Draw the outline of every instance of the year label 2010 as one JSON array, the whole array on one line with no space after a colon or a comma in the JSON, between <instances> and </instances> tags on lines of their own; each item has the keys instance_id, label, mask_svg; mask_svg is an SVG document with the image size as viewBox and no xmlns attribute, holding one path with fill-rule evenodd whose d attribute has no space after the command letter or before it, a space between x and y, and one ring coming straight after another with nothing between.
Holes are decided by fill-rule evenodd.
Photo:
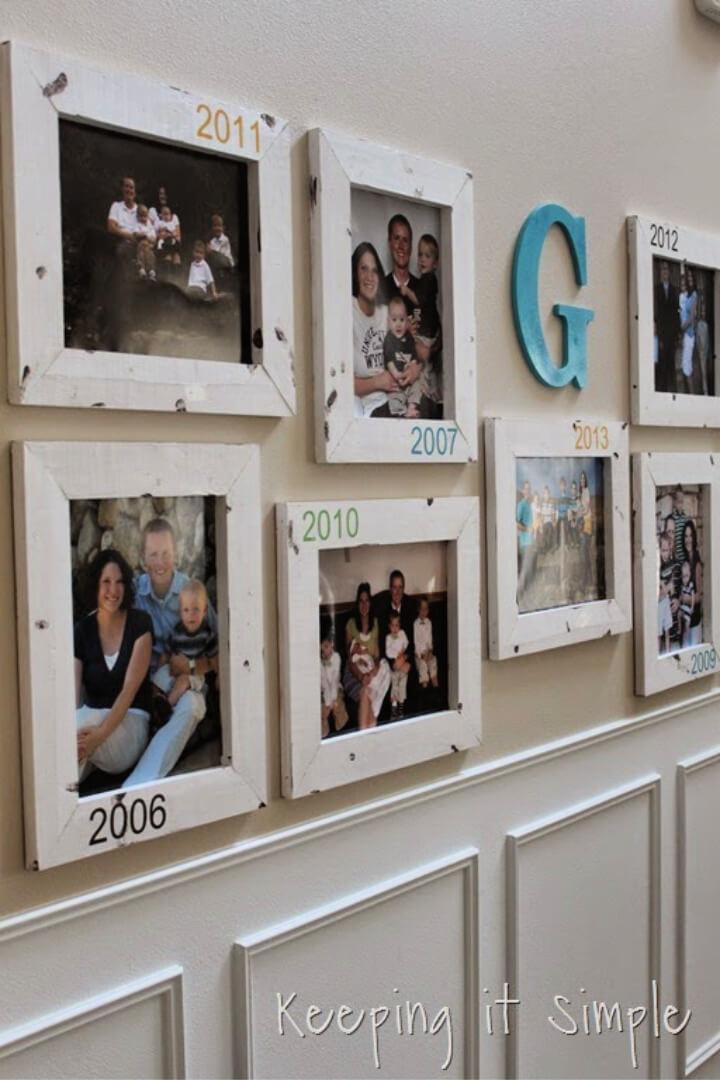
<instances>
[{"instance_id":1,"label":"year label 2010","mask_svg":"<svg viewBox=\"0 0 720 1080\"><path fill-rule=\"evenodd\" d=\"M346 509L339 508L333 511L322 508L318 510L305 510L302 515L304 530L302 537L303 542L327 541L328 539L339 540L347 538L353 539L358 535L359 527L359 515L356 507L350 507Z\"/></svg>"},{"instance_id":2,"label":"year label 2010","mask_svg":"<svg viewBox=\"0 0 720 1080\"><path fill-rule=\"evenodd\" d=\"M195 133L197 138L224 145L230 144L239 149L245 149L245 117L240 113L232 119L223 108L213 108L203 102L196 106L195 111L200 120ZM254 151L260 154L260 122L258 118L249 126L249 130L253 137Z\"/></svg>"},{"instance_id":3,"label":"year label 2010","mask_svg":"<svg viewBox=\"0 0 720 1080\"><path fill-rule=\"evenodd\" d=\"M440 426L429 426L413 425L411 432L412 443L411 454L416 456L437 457L449 456L453 454L458 431L458 427Z\"/></svg>"},{"instance_id":4,"label":"year label 2010","mask_svg":"<svg viewBox=\"0 0 720 1080\"><path fill-rule=\"evenodd\" d=\"M574 446L576 450L590 450L594 449L605 450L609 449L610 443L609 431L607 425L594 425L577 423L573 425L575 436L575 442Z\"/></svg>"},{"instance_id":5,"label":"year label 2010","mask_svg":"<svg viewBox=\"0 0 720 1080\"><path fill-rule=\"evenodd\" d=\"M90 815L90 821L97 824L88 842L88 846L107 843L109 839L121 840L128 835L135 836L142 835L146 830L160 831L167 821L166 799L163 794L158 793L148 802L142 798L115 802L109 812L103 807L96 807Z\"/></svg>"}]
</instances>

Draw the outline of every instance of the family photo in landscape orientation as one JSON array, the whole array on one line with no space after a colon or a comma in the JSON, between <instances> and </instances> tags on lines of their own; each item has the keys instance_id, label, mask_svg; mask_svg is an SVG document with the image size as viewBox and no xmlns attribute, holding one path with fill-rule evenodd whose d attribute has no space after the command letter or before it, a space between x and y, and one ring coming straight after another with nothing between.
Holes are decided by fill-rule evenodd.
<instances>
[{"instance_id":1,"label":"family photo in landscape orientation","mask_svg":"<svg viewBox=\"0 0 720 1080\"><path fill-rule=\"evenodd\" d=\"M104 130L60 119L60 156L65 346L88 350L241 362L251 359L247 178L246 164Z\"/></svg>"},{"instance_id":2,"label":"family photo in landscape orientation","mask_svg":"<svg viewBox=\"0 0 720 1080\"><path fill-rule=\"evenodd\" d=\"M320 721L322 737L325 738L447 709L447 544L439 542L321 550L319 554L320 578L319 633L320 664L319 670Z\"/></svg>"},{"instance_id":3,"label":"family photo in landscape orientation","mask_svg":"<svg viewBox=\"0 0 720 1080\"><path fill-rule=\"evenodd\" d=\"M604 459L571 457L516 458L517 601L519 612L523 613L605 599Z\"/></svg>"},{"instance_id":4,"label":"family photo in landscape orientation","mask_svg":"<svg viewBox=\"0 0 720 1080\"><path fill-rule=\"evenodd\" d=\"M78 775L81 796L114 788L128 788L179 773L219 765L221 753L220 699L218 677L219 652L215 555L215 498L199 496L164 498L146 497L72 501L70 507Z\"/></svg>"},{"instance_id":5,"label":"family photo in landscape orientation","mask_svg":"<svg viewBox=\"0 0 720 1080\"><path fill-rule=\"evenodd\" d=\"M653 261L654 299L653 309L654 327L653 354L656 390L678 394L715 395L715 350L714 301L715 279L714 271L687 263L655 257Z\"/></svg>"},{"instance_id":6,"label":"family photo in landscape orientation","mask_svg":"<svg viewBox=\"0 0 720 1080\"><path fill-rule=\"evenodd\" d=\"M352 279L354 410L356 417L441 419L443 415L443 358L442 303L440 284L440 215L437 209L399 198L352 189Z\"/></svg>"},{"instance_id":7,"label":"family photo in landscape orientation","mask_svg":"<svg viewBox=\"0 0 720 1080\"><path fill-rule=\"evenodd\" d=\"M703 603L704 523L703 488L698 485L659 486L656 491L656 517L658 576L658 655L666 655L703 642Z\"/></svg>"}]
</instances>

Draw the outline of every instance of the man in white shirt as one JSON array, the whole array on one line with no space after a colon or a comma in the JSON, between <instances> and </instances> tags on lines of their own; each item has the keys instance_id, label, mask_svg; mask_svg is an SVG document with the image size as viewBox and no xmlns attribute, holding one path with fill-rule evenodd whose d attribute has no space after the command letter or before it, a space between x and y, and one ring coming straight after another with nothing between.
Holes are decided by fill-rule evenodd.
<instances>
[{"instance_id":1,"label":"man in white shirt","mask_svg":"<svg viewBox=\"0 0 720 1080\"><path fill-rule=\"evenodd\" d=\"M127 176L122 179L122 200L113 202L108 213L107 224L107 231L118 239L130 242L135 242L137 227L137 208L135 182L132 177Z\"/></svg>"}]
</instances>

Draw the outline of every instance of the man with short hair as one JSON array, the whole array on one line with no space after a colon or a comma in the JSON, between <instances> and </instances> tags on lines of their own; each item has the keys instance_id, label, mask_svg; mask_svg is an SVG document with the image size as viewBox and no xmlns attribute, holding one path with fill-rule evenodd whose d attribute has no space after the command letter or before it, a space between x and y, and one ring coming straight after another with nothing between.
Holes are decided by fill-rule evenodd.
<instances>
[{"instance_id":1,"label":"man with short hair","mask_svg":"<svg viewBox=\"0 0 720 1080\"><path fill-rule=\"evenodd\" d=\"M412 229L408 220L403 214L397 213L391 217L388 223L388 245L392 261L392 270L385 276L383 284L384 300L386 304L399 295L403 301L410 320L410 330L414 338L417 331L417 322L415 318L415 304L404 290L409 289L415 294L419 286L419 279L410 273L409 266L412 247ZM396 379L403 390L419 379L422 373L422 365L415 359L409 362Z\"/></svg>"},{"instance_id":2,"label":"man with short hair","mask_svg":"<svg viewBox=\"0 0 720 1080\"><path fill-rule=\"evenodd\" d=\"M131 242L135 242L138 223L135 180L131 177L125 176L122 180L122 199L112 203L108 213L107 224L107 231L118 239Z\"/></svg>"},{"instance_id":3,"label":"man with short hair","mask_svg":"<svg viewBox=\"0 0 720 1080\"><path fill-rule=\"evenodd\" d=\"M671 283L669 262L663 259L660 263L660 279L654 289L654 318L657 330L658 342L658 360L655 371L655 390L665 392L675 392L676 387L675 355L678 336L680 332L679 294L677 288Z\"/></svg>"}]
</instances>

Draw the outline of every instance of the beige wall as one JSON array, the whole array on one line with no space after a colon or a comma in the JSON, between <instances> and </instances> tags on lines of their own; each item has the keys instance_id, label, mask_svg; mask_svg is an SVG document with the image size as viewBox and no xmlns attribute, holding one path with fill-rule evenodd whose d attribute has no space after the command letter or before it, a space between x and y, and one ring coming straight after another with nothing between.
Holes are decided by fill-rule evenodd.
<instances>
[{"instance_id":1,"label":"beige wall","mask_svg":"<svg viewBox=\"0 0 720 1080\"><path fill-rule=\"evenodd\" d=\"M1 35L72 53L95 63L252 104L288 118L294 127L292 237L288 242L295 282L298 417L277 421L22 408L0 403L0 558L8 570L0 582L0 603L6 614L0 678L4 690L0 768L0 910L17 911L432 779L540 742L706 692L711 678L648 702L633 697L633 647L631 634L501 663L484 662L484 747L475 754L458 755L293 803L279 799L279 728L273 504L275 500L477 494L484 492L480 468L427 466L339 467L313 464L306 127L323 125L463 165L475 173L476 283L480 415L627 418L629 414L625 216L630 212L651 213L699 228L716 224L720 145L715 137L720 81L720 29L698 15L690 0L566 0L529 4L521 0L417 0L409 7L383 0L264 1L192 0L99 3L95 0L4 0L0 14ZM258 441L262 450L268 754L272 799L263 811L39 874L23 870L19 725L9 448L11 439ZM532 377L522 359L512 326L508 281L515 237L530 208L550 199L587 218L589 282L580 301L597 312L589 333L590 375L587 390L548 391ZM542 308L577 297L563 240L552 235L543 259ZM712 431L632 430L632 449L720 449L720 436ZM558 350L556 327L549 336Z\"/></svg>"}]
</instances>

